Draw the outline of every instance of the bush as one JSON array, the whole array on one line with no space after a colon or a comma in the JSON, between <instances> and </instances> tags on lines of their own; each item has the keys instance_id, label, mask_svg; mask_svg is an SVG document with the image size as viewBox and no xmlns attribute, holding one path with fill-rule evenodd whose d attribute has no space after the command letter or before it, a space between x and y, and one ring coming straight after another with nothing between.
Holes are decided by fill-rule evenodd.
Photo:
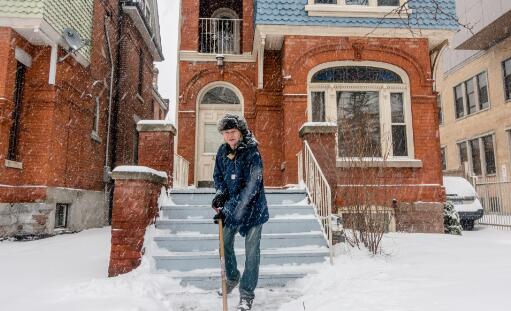
<instances>
[{"instance_id":1,"label":"bush","mask_svg":"<svg viewBox=\"0 0 511 311\"><path fill-rule=\"evenodd\" d=\"M461 235L462 235L462 227L460 222L460 218L458 213L455 209L453 203L448 201L444 205L444 231L446 234Z\"/></svg>"}]
</instances>

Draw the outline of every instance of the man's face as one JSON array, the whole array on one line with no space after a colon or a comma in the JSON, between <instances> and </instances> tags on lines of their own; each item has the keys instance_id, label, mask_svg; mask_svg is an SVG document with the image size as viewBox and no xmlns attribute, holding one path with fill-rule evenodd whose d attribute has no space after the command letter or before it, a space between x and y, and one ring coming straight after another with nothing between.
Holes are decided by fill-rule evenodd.
<instances>
[{"instance_id":1,"label":"man's face","mask_svg":"<svg viewBox=\"0 0 511 311\"><path fill-rule=\"evenodd\" d=\"M237 129L230 129L222 132L223 136L225 142L229 144L229 146L234 150L240 140L242 135L240 131Z\"/></svg>"}]
</instances>

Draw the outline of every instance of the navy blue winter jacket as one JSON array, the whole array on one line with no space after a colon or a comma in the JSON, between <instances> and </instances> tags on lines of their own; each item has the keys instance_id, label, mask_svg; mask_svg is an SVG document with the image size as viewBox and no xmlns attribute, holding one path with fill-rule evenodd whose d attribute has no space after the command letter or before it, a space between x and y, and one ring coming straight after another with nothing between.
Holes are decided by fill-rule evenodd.
<instances>
[{"instance_id":1,"label":"navy blue winter jacket","mask_svg":"<svg viewBox=\"0 0 511 311\"><path fill-rule=\"evenodd\" d=\"M263 181L263 166L261 157L257 147L257 143L249 132L240 143L236 150L235 157L231 160L228 156L230 149L229 145L225 143L220 146L216 156L214 175L214 182L217 193L228 192L228 198L222 210L226 218L225 225L231 227L240 226L240 234L244 237L250 228L268 221L269 216Z\"/></svg>"}]
</instances>

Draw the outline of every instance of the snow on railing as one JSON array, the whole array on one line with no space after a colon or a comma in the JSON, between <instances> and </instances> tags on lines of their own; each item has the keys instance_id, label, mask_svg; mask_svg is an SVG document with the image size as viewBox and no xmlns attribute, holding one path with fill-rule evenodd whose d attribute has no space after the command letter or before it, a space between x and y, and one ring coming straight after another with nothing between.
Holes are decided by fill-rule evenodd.
<instances>
[{"instance_id":1,"label":"snow on railing","mask_svg":"<svg viewBox=\"0 0 511 311\"><path fill-rule=\"evenodd\" d=\"M209 18L199 18L200 36L200 53L223 54L240 54L240 46L241 38L240 33L241 19L231 19Z\"/></svg>"},{"instance_id":2,"label":"snow on railing","mask_svg":"<svg viewBox=\"0 0 511 311\"><path fill-rule=\"evenodd\" d=\"M331 188L316 159L307 141L304 141L304 148L303 153L304 159L300 160L302 152L299 153L299 177L301 175L305 182L306 188L315 210L317 216L320 222L324 236L327 240L330 253L330 261L333 265L332 232L332 197Z\"/></svg>"},{"instance_id":3,"label":"snow on railing","mask_svg":"<svg viewBox=\"0 0 511 311\"><path fill-rule=\"evenodd\" d=\"M188 186L189 168L190 165L188 161L183 158L182 156L175 154L174 176L173 188L184 188Z\"/></svg>"}]
</instances>

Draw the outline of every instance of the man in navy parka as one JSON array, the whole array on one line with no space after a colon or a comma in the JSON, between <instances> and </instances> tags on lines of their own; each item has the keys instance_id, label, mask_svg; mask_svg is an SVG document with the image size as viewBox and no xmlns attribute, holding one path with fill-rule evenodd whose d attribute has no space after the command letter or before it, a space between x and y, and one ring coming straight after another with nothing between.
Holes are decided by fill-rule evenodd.
<instances>
[{"instance_id":1,"label":"man in navy parka","mask_svg":"<svg viewBox=\"0 0 511 311\"><path fill-rule=\"evenodd\" d=\"M259 273L260 253L260 244L262 225L268 221L269 216L263 181L263 166L261 156L257 147L258 143L248 129L246 121L241 116L226 114L218 123L218 129L226 142L219 147L216 157L214 173L214 182L216 190L216 194L212 204L218 213L215 218L222 218L225 225L223 229L227 283L227 293L230 293L240 282L240 303L237 310L250 310L254 297L254 291L257 285ZM237 267L236 257L234 251L234 242L237 231L245 238L245 267L242 277Z\"/></svg>"}]
</instances>

